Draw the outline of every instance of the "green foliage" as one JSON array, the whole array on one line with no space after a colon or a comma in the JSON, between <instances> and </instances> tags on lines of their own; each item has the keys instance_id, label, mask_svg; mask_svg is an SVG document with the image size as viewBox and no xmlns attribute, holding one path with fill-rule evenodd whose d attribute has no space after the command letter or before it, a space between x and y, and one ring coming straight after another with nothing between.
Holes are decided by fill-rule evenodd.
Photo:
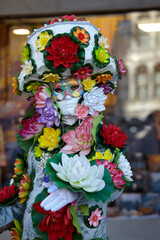
<instances>
[{"instance_id":1,"label":"green foliage","mask_svg":"<svg viewBox=\"0 0 160 240\"><path fill-rule=\"evenodd\" d=\"M18 132L17 137L17 143L19 146L20 147L26 151L28 151L33 144L33 139L25 140L24 142L24 139Z\"/></svg>"},{"instance_id":2,"label":"green foliage","mask_svg":"<svg viewBox=\"0 0 160 240\"><path fill-rule=\"evenodd\" d=\"M37 211L32 207L32 212L31 214L33 226L36 232L41 238L34 239L37 240L42 239L49 240L48 236L48 232L41 232L38 227L38 226L42 220L46 215L47 214L43 214ZM48 196L47 191L45 188L36 198L34 204L40 202L46 198Z\"/></svg>"},{"instance_id":3,"label":"green foliage","mask_svg":"<svg viewBox=\"0 0 160 240\"><path fill-rule=\"evenodd\" d=\"M79 224L77 214L77 210L76 212L77 209L78 208L71 205L70 208L70 212L73 218L73 222L72 222L75 227L76 227L77 231L81 234L81 230Z\"/></svg>"}]
</instances>

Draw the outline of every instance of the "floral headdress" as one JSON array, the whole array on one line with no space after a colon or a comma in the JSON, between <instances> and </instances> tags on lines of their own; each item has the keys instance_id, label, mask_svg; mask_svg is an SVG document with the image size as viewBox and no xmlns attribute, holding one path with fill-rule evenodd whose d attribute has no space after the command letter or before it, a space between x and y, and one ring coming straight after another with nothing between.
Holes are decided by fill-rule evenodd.
<instances>
[{"instance_id":1,"label":"floral headdress","mask_svg":"<svg viewBox=\"0 0 160 240\"><path fill-rule=\"evenodd\" d=\"M66 16L58 19L56 17L53 22L50 21L39 29L35 29L33 33L28 38L27 44L24 48L22 61L23 63L21 71L18 78L18 91L25 91L29 92L29 88L26 88L28 82L32 81L32 86L34 81L39 81L39 84L36 84L36 87L40 86L40 83L46 83L59 81L61 78L65 78L69 76L72 76L83 81L84 89L87 89L88 84L91 88L96 84L102 85L106 94L114 90L117 79L123 75L123 68L121 62L116 59L111 58L106 40L94 25L84 19L76 19L74 15L71 17ZM85 80L89 80L89 83Z\"/></svg>"}]
</instances>

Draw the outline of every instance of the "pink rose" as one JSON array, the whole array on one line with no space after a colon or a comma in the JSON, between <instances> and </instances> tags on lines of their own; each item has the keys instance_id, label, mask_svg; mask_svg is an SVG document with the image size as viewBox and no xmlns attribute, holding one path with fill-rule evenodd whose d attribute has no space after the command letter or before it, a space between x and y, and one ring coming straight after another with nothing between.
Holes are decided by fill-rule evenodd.
<instances>
[{"instance_id":1,"label":"pink rose","mask_svg":"<svg viewBox=\"0 0 160 240\"><path fill-rule=\"evenodd\" d=\"M23 120L21 123L23 127L23 129L19 130L19 134L26 139L31 138L32 138L38 133L39 133L45 124L44 123L40 123L38 122L39 116L40 115L36 112L34 116L33 116L29 119Z\"/></svg>"},{"instance_id":2,"label":"pink rose","mask_svg":"<svg viewBox=\"0 0 160 240\"><path fill-rule=\"evenodd\" d=\"M76 112L77 119L83 119L84 120L87 116L89 112L89 107L81 105L82 104L78 104L76 108L75 109L75 114Z\"/></svg>"},{"instance_id":3,"label":"pink rose","mask_svg":"<svg viewBox=\"0 0 160 240\"><path fill-rule=\"evenodd\" d=\"M93 144L93 137L91 133L93 126L93 121L94 117L92 116L90 116L90 117L83 121L81 125L76 128L75 130L71 130L65 133L62 137L63 141L68 144L62 148L60 152L66 153L67 154L79 152L79 155L88 155L91 150L91 148Z\"/></svg>"},{"instance_id":4,"label":"pink rose","mask_svg":"<svg viewBox=\"0 0 160 240\"><path fill-rule=\"evenodd\" d=\"M51 97L51 89L46 85L41 86L35 93L34 96L35 98L36 108L41 108L45 106L46 100L47 98Z\"/></svg>"}]
</instances>

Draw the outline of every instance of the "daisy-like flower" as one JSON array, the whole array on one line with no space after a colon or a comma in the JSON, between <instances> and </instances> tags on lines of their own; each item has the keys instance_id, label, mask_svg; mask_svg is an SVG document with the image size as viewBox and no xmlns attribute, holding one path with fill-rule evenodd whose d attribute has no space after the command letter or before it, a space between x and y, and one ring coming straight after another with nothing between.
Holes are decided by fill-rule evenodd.
<instances>
[{"instance_id":1,"label":"daisy-like flower","mask_svg":"<svg viewBox=\"0 0 160 240\"><path fill-rule=\"evenodd\" d=\"M53 82L54 83L58 81L60 81L61 77L57 74L49 73L48 74L44 74L42 80L45 80L46 83Z\"/></svg>"},{"instance_id":2,"label":"daisy-like flower","mask_svg":"<svg viewBox=\"0 0 160 240\"><path fill-rule=\"evenodd\" d=\"M91 227L93 224L94 227L98 227L99 223L99 221L103 219L102 215L101 217L102 212L103 211L98 209L98 207L96 210L91 212L91 216L88 218L89 224Z\"/></svg>"},{"instance_id":3,"label":"daisy-like flower","mask_svg":"<svg viewBox=\"0 0 160 240\"><path fill-rule=\"evenodd\" d=\"M35 42L39 51L43 51L44 50L46 45L49 40L50 39L54 36L51 34L50 36L49 34L46 30L45 33L41 32L40 34L39 32L39 38L35 41L37 42Z\"/></svg>"},{"instance_id":4,"label":"daisy-like flower","mask_svg":"<svg viewBox=\"0 0 160 240\"><path fill-rule=\"evenodd\" d=\"M87 34L85 29L84 28L80 29L78 26L76 30L77 31L73 31L73 35L77 37L83 44L87 45L89 40L89 34Z\"/></svg>"},{"instance_id":5,"label":"daisy-like flower","mask_svg":"<svg viewBox=\"0 0 160 240\"><path fill-rule=\"evenodd\" d=\"M103 36L101 36L98 41L99 46L100 46L104 49L109 48L109 46L106 42L107 40L108 39Z\"/></svg>"},{"instance_id":6,"label":"daisy-like flower","mask_svg":"<svg viewBox=\"0 0 160 240\"><path fill-rule=\"evenodd\" d=\"M123 173L125 177L126 178L130 181L132 181L134 180L130 177L133 175L130 164L123 154L121 154L118 160L118 168L121 169L121 170Z\"/></svg>"}]
</instances>

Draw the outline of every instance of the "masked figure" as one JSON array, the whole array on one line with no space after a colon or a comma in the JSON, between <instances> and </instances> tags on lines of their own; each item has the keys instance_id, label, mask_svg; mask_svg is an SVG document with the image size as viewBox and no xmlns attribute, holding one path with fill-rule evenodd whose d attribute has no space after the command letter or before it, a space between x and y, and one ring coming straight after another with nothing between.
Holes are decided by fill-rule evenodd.
<instances>
[{"instance_id":1,"label":"masked figure","mask_svg":"<svg viewBox=\"0 0 160 240\"><path fill-rule=\"evenodd\" d=\"M105 101L109 93L114 91L117 79L122 77L125 72L122 65L122 60L112 59L109 54L106 39L101 35L96 27L83 19L78 20L73 16L63 16L59 21L56 17L54 22L49 21L48 25L34 31L29 38L24 49L22 70L19 75L15 91L19 94L23 91L27 93L32 109L22 121L17 139L20 146L26 151L24 156L18 155L15 164L15 172L11 180L10 186L1 189L0 204L0 227L2 231L14 220L15 227L12 232L12 236L24 240L42 239L57 240L63 239L68 240L97 240L107 240L106 229L106 215L108 202L115 200L121 193L126 185L131 181L132 172L128 161L124 156L127 146L127 135L121 132L120 128L110 124L106 126L102 121L102 113L105 109Z\"/></svg>"}]
</instances>

